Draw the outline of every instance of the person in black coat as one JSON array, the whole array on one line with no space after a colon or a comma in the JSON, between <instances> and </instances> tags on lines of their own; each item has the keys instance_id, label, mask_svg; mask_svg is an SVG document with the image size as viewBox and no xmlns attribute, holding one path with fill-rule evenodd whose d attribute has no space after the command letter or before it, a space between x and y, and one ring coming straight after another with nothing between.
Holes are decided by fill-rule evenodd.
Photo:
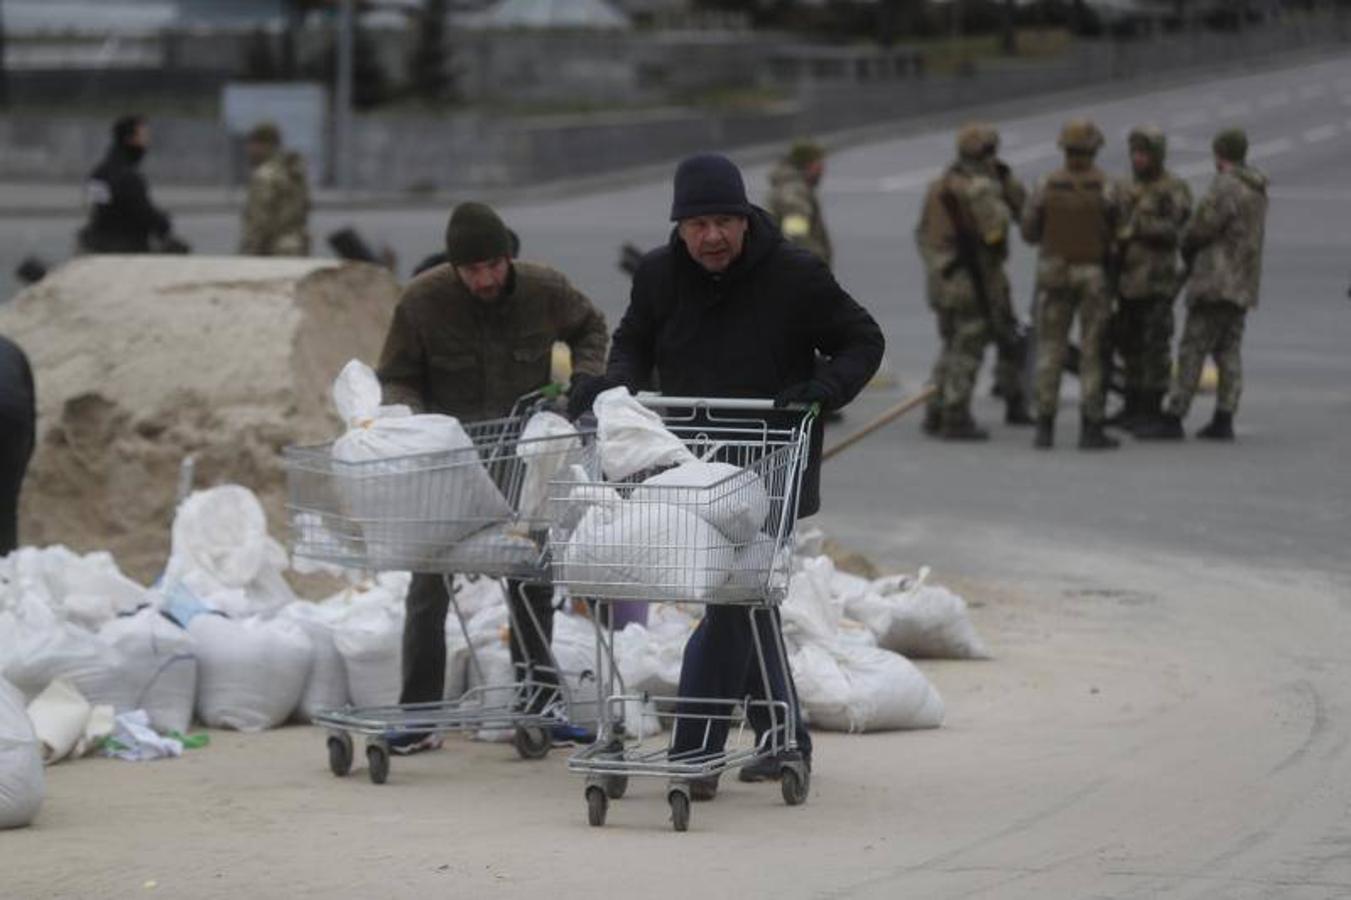
<instances>
[{"instance_id":1,"label":"person in black coat","mask_svg":"<svg viewBox=\"0 0 1351 900\"><path fill-rule=\"evenodd\" d=\"M149 146L149 127L142 116L130 115L119 118L112 128L113 141L105 157L91 173L86 183L86 191L90 209L90 219L78 236L81 251L89 253L150 253L152 239L162 244L170 244L170 217L151 202L146 180L140 169L140 164Z\"/></svg>"},{"instance_id":2,"label":"person in black coat","mask_svg":"<svg viewBox=\"0 0 1351 900\"><path fill-rule=\"evenodd\" d=\"M785 241L769 214L747 202L741 172L724 156L705 154L685 159L676 170L671 218L677 224L667 244L645 255L636 269L629 306L614 335L606 375L576 388L569 399L574 416L589 410L597 393L620 384L637 391L658 382L663 393L672 396L775 398L776 404L817 403L827 412L844 406L862 390L881 363L885 342L877 322L839 285L820 258ZM711 605L686 646L679 693L681 697L738 698L765 693L754 655L750 618L742 607ZM768 657L771 687L775 698L796 704L796 697L777 657L777 617L754 616ZM818 512L822 428L818 420L812 433L810 454L800 490L798 510L800 518ZM717 751L726 743L726 723L713 721L711 737L704 746L702 725L677 728L672 752ZM742 781L778 777L785 760L771 759L741 770ZM709 799L716 791L716 778L690 784L694 799ZM811 743L798 715L797 739L804 763L810 764ZM759 735L768 728L768 715L757 709L751 720ZM786 414L772 426L794 421L799 414ZM709 715L694 703L684 712Z\"/></svg>"},{"instance_id":3,"label":"person in black coat","mask_svg":"<svg viewBox=\"0 0 1351 900\"><path fill-rule=\"evenodd\" d=\"M18 547L18 504L20 489L34 447L36 418L34 380L27 357L15 343L0 335L0 556L6 555Z\"/></svg>"}]
</instances>

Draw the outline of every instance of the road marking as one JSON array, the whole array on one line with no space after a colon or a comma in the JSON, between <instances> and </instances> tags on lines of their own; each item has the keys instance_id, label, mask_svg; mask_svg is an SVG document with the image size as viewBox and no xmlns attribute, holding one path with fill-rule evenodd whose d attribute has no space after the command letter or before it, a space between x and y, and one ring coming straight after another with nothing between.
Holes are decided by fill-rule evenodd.
<instances>
[{"instance_id":1,"label":"road marking","mask_svg":"<svg viewBox=\"0 0 1351 900\"><path fill-rule=\"evenodd\" d=\"M1325 84L1316 83L1302 86L1299 90L1300 99L1312 99L1322 96L1327 93L1327 88Z\"/></svg>"},{"instance_id":2,"label":"road marking","mask_svg":"<svg viewBox=\"0 0 1351 900\"><path fill-rule=\"evenodd\" d=\"M1202 110L1195 110L1197 111L1186 112L1172 116L1169 121L1170 127L1177 128L1187 127L1193 125L1201 124L1210 120L1211 115L1208 111Z\"/></svg>"},{"instance_id":3,"label":"road marking","mask_svg":"<svg viewBox=\"0 0 1351 900\"><path fill-rule=\"evenodd\" d=\"M1279 138L1270 141L1259 143L1250 147L1248 155L1250 159L1258 159L1269 158L1292 150L1295 146L1294 141L1288 138Z\"/></svg>"},{"instance_id":4,"label":"road marking","mask_svg":"<svg viewBox=\"0 0 1351 900\"><path fill-rule=\"evenodd\" d=\"M1333 124L1325 125L1311 128L1303 132L1303 140L1307 143L1318 143L1336 137L1340 132L1340 126Z\"/></svg>"},{"instance_id":5,"label":"road marking","mask_svg":"<svg viewBox=\"0 0 1351 900\"><path fill-rule=\"evenodd\" d=\"M1260 108L1266 109L1278 107L1286 105L1291 101L1290 93L1283 91L1267 94L1259 99L1258 104Z\"/></svg>"},{"instance_id":6,"label":"road marking","mask_svg":"<svg viewBox=\"0 0 1351 900\"><path fill-rule=\"evenodd\" d=\"M1240 102L1228 104L1219 108L1218 115L1221 118L1228 118L1248 115L1252 112L1251 104L1245 100Z\"/></svg>"},{"instance_id":7,"label":"road marking","mask_svg":"<svg viewBox=\"0 0 1351 900\"><path fill-rule=\"evenodd\" d=\"M931 167L920 170L916 170L886 177L879 181L877 187L884 192L896 192L923 187L942 173L943 167Z\"/></svg>"},{"instance_id":8,"label":"road marking","mask_svg":"<svg viewBox=\"0 0 1351 900\"><path fill-rule=\"evenodd\" d=\"M1058 148L1056 142L1042 142L1013 150L1003 155L1003 161L1011 165L1020 165L1032 162L1047 157L1052 157L1058 154Z\"/></svg>"}]
</instances>

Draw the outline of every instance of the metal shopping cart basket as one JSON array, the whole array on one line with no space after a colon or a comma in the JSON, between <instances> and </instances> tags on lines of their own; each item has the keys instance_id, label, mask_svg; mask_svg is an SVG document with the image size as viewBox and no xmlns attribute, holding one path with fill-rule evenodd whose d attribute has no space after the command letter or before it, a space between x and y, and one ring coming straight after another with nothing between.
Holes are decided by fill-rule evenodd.
<instances>
[{"instance_id":1,"label":"metal shopping cart basket","mask_svg":"<svg viewBox=\"0 0 1351 900\"><path fill-rule=\"evenodd\" d=\"M288 485L288 510L293 554L312 560L370 571L407 571L442 574L478 682L458 698L437 702L323 710L313 720L326 728L330 768L336 776L349 774L354 759L353 735L365 735L370 780L383 784L389 772L389 733L433 734L456 731L513 730L516 750L524 758L541 758L550 751L553 727L579 721L600 719L599 681L590 673L563 673L550 652L548 665L526 664L514 684L487 684L456 594L455 575L512 579L549 584L546 506L549 473L582 457L580 437L523 438L527 419L544 404L544 391L519 400L507 418L462 425L472 445L462 449L352 463L333 459L333 443L286 448L283 455ZM510 633L524 653L523 625L543 637L543 629L529 602L521 603L531 622L519 622L509 603ZM581 684L594 679L598 693L588 701L576 695L569 682L569 674Z\"/></svg>"},{"instance_id":2,"label":"metal shopping cart basket","mask_svg":"<svg viewBox=\"0 0 1351 900\"><path fill-rule=\"evenodd\" d=\"M768 400L664 397L642 393L638 400L662 413L664 425L700 460L725 464L698 487L604 480L597 451L583 465L592 480L556 478L550 488L551 547L554 584L602 604L619 600L668 601L734 605L745 609L753 637L754 661L764 691L758 696L720 699L650 696L616 691L613 675L603 676L608 688L596 742L571 757L568 768L587 775L585 795L591 825L604 825L610 800L623 796L631 775L670 778L667 795L675 830L688 829L692 780L705 779L776 755L785 760L781 789L788 805L805 802L810 776L796 745L796 708L771 690L770 666L781 665L784 682L791 686L786 650L775 610L787 594L801 477L806 464L815 409L776 410ZM655 708L671 727L667 737L647 742L641 729L624 722L625 710ZM613 629L597 639L597 672L603 647L613 651ZM753 711L769 726L758 738L748 726ZM768 619L772 640L762 639L758 618ZM731 731L725 744L717 737Z\"/></svg>"}]
</instances>

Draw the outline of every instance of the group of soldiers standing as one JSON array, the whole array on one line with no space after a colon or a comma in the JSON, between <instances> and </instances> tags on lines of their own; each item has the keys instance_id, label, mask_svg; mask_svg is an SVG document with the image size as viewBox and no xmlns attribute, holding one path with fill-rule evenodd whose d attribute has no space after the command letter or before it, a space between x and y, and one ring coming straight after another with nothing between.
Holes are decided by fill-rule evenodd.
<instances>
[{"instance_id":1,"label":"group of soldiers standing","mask_svg":"<svg viewBox=\"0 0 1351 900\"><path fill-rule=\"evenodd\" d=\"M1031 195L998 156L999 134L990 125L969 124L957 134L957 160L928 188L915 236L926 270L929 301L937 316L942 348L932 376L933 391L923 431L946 440L984 440L990 436L970 416L971 395L986 347L993 342L1000 350L995 382L1007 404L1007 424L1036 424L1035 447L1052 448L1061 377L1070 350L1069 333L1075 317L1079 320L1078 372L1081 384L1080 449L1113 449L1120 443L1105 430L1115 425L1142 439L1179 439L1207 356L1214 356L1220 378L1214 419L1197 437L1229 441L1242 384L1240 347L1246 312L1257 304L1267 197L1265 176L1246 164L1248 138L1238 129L1222 131L1212 142L1217 174L1206 196L1194 207L1190 188L1165 168L1166 138L1158 128L1143 126L1129 133L1131 177L1113 183L1094 163L1105 137L1093 122L1078 118L1065 124L1059 140L1066 164L1040 180ZM1035 330L1034 416L1029 416L1022 386L1022 345L1006 272L1010 232L1016 224L1026 241L1039 247L1033 322ZM1124 405L1112 419L1106 416L1106 387L1113 354L1120 354L1124 370ZM1175 297L1186 286L1188 313L1174 369L1171 356Z\"/></svg>"}]
</instances>

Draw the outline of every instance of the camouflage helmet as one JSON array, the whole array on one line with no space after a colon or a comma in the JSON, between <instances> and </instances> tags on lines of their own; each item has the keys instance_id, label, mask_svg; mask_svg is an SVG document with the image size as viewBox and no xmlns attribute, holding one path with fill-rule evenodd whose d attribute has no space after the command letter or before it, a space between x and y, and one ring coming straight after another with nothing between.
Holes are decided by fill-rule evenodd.
<instances>
[{"instance_id":1,"label":"camouflage helmet","mask_svg":"<svg viewBox=\"0 0 1351 900\"><path fill-rule=\"evenodd\" d=\"M1067 121L1063 126L1058 143L1063 150L1070 152L1096 153L1104 143L1104 137L1100 129L1092 120L1085 118L1077 118Z\"/></svg>"},{"instance_id":2,"label":"camouflage helmet","mask_svg":"<svg viewBox=\"0 0 1351 900\"><path fill-rule=\"evenodd\" d=\"M1165 134L1159 127L1149 125L1133 128L1128 137L1128 145L1131 151L1141 150L1149 154L1156 165L1161 165L1165 159L1167 142Z\"/></svg>"},{"instance_id":3,"label":"camouflage helmet","mask_svg":"<svg viewBox=\"0 0 1351 900\"><path fill-rule=\"evenodd\" d=\"M806 139L795 141L789 151L787 158L789 162L798 167L802 168L822 159L826 156L825 149L817 142Z\"/></svg>"},{"instance_id":4,"label":"camouflage helmet","mask_svg":"<svg viewBox=\"0 0 1351 900\"><path fill-rule=\"evenodd\" d=\"M1242 164L1246 159L1248 148L1248 139L1244 131L1236 128L1223 130L1214 138L1212 148L1216 156L1228 161Z\"/></svg>"},{"instance_id":5,"label":"camouflage helmet","mask_svg":"<svg viewBox=\"0 0 1351 900\"><path fill-rule=\"evenodd\" d=\"M979 122L973 122L965 125L957 131L956 145L959 156L971 159L978 159L996 151L999 144L999 136L997 130L990 124Z\"/></svg>"},{"instance_id":6,"label":"camouflage helmet","mask_svg":"<svg viewBox=\"0 0 1351 900\"><path fill-rule=\"evenodd\" d=\"M278 126L269 120L257 124L246 134L246 142L265 144L275 147L281 145L281 135Z\"/></svg>"}]
</instances>

